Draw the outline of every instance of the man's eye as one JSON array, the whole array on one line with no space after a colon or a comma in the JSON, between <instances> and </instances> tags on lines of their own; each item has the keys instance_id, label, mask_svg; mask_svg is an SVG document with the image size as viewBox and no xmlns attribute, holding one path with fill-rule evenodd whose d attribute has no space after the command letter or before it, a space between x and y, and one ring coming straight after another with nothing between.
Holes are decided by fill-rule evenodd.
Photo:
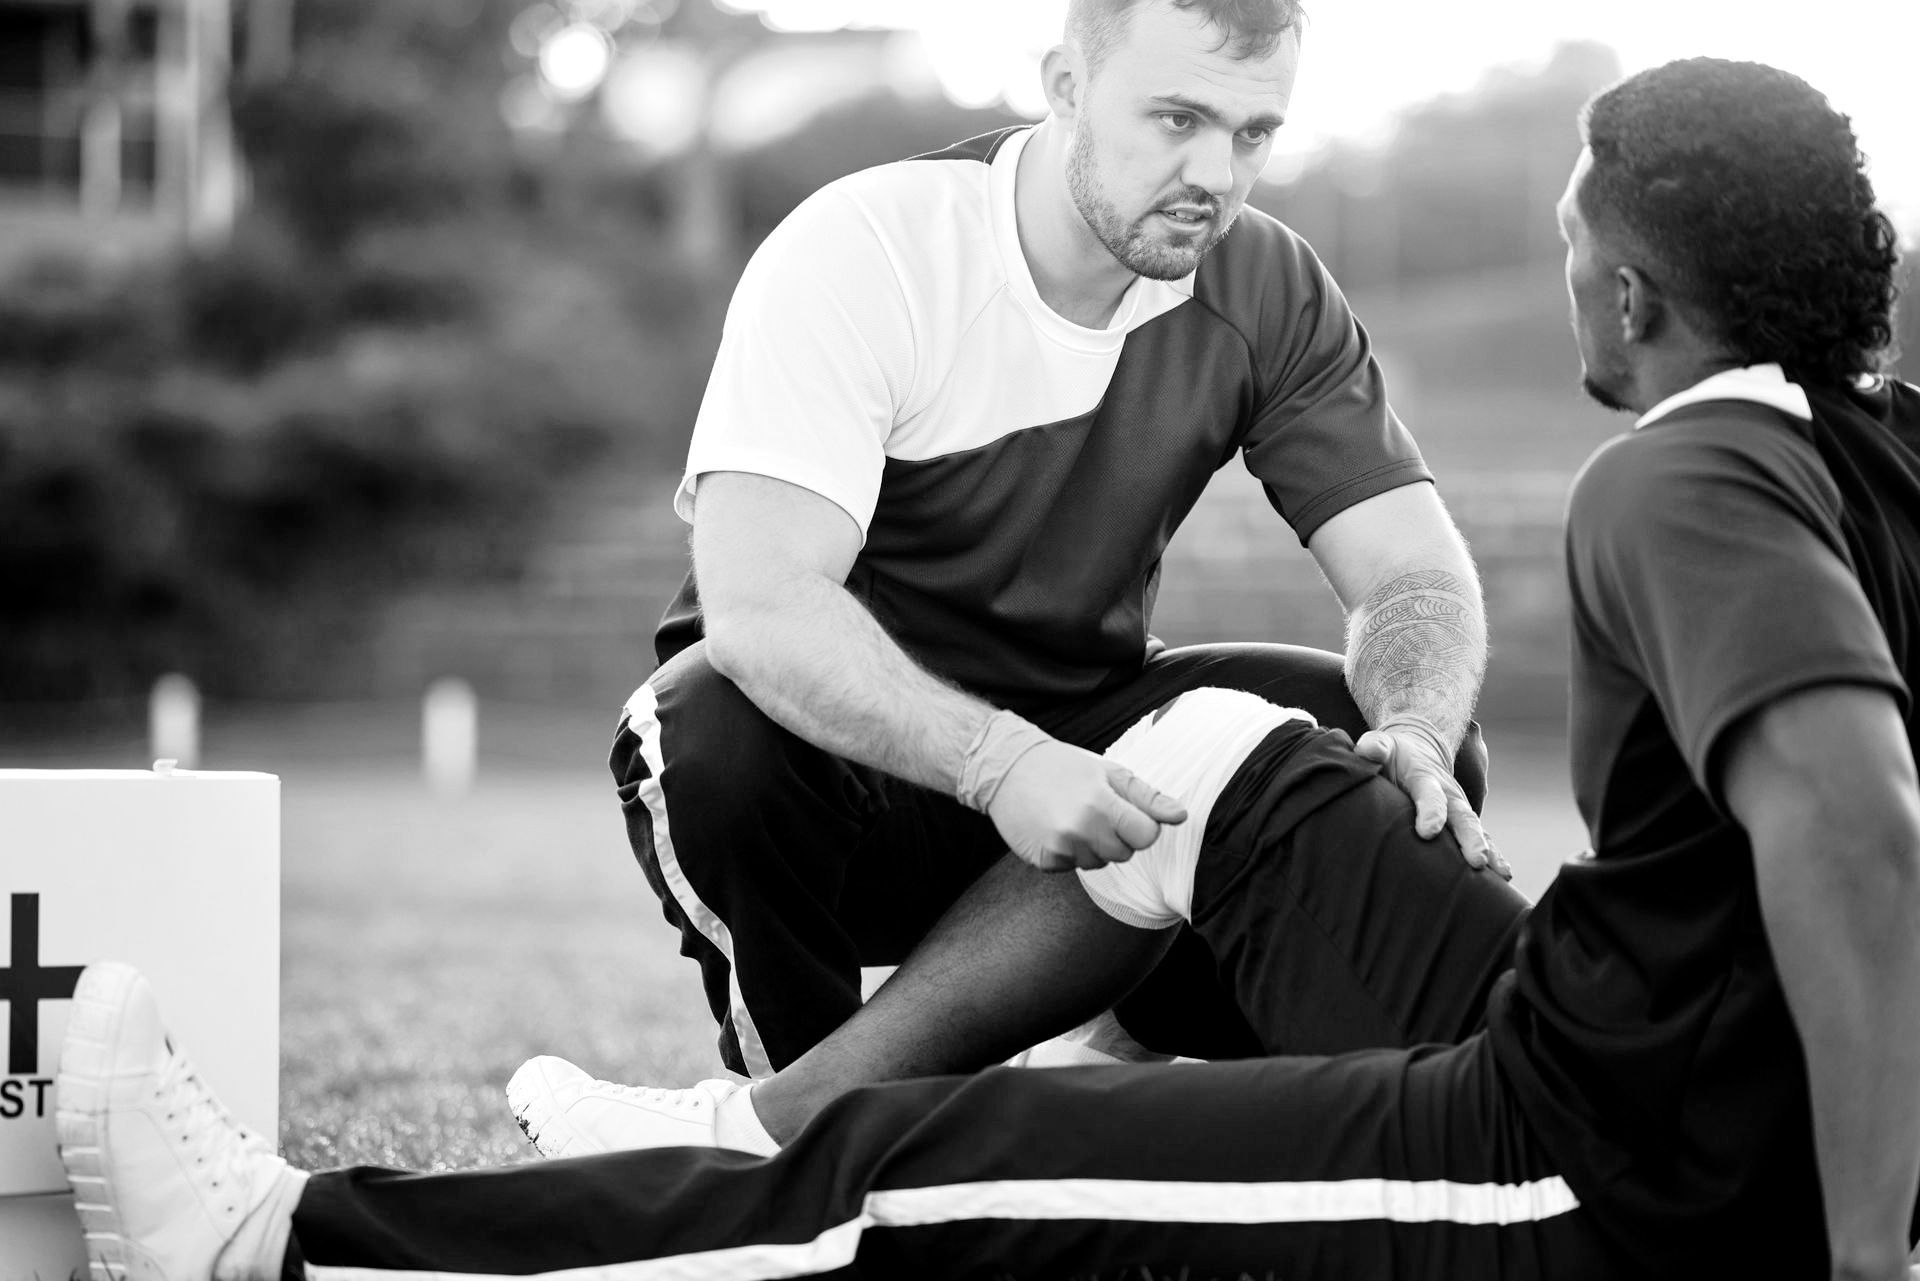
<instances>
[{"instance_id":1,"label":"man's eye","mask_svg":"<svg viewBox=\"0 0 1920 1281\"><path fill-rule=\"evenodd\" d=\"M1268 127L1256 127L1241 131L1241 139L1250 146L1257 146L1262 145L1272 137L1274 131Z\"/></svg>"},{"instance_id":2,"label":"man's eye","mask_svg":"<svg viewBox=\"0 0 1920 1281\"><path fill-rule=\"evenodd\" d=\"M1194 118L1191 114L1182 112L1161 113L1159 118L1164 126L1172 132L1181 133L1189 131L1194 123Z\"/></svg>"}]
</instances>

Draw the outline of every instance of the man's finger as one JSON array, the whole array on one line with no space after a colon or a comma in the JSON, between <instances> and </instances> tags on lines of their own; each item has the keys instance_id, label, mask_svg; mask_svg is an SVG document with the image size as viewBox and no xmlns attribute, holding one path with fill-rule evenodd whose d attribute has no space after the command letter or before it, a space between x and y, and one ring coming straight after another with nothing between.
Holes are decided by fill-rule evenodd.
<instances>
[{"instance_id":1,"label":"man's finger","mask_svg":"<svg viewBox=\"0 0 1920 1281\"><path fill-rule=\"evenodd\" d=\"M1133 851L1150 846L1159 836L1162 825L1118 791L1110 793L1100 805L1101 816L1111 827L1113 842L1125 846L1127 858Z\"/></svg>"},{"instance_id":2,"label":"man's finger","mask_svg":"<svg viewBox=\"0 0 1920 1281\"><path fill-rule=\"evenodd\" d=\"M1071 857L1055 851L1043 849L1033 853L1018 855L1040 872L1052 874L1071 869L1075 864Z\"/></svg>"},{"instance_id":3,"label":"man's finger","mask_svg":"<svg viewBox=\"0 0 1920 1281\"><path fill-rule=\"evenodd\" d=\"M1091 866L1126 861L1132 857L1135 847L1119 833L1118 813L1100 815L1091 825L1093 829L1082 836L1079 850L1096 860ZM1116 798L1113 804L1114 811L1123 811L1138 823L1158 827L1137 812L1120 804ZM1152 837L1148 836L1145 843L1151 844Z\"/></svg>"},{"instance_id":4,"label":"man's finger","mask_svg":"<svg viewBox=\"0 0 1920 1281\"><path fill-rule=\"evenodd\" d=\"M1394 750L1394 743L1391 736L1375 731L1367 731L1354 745L1355 753L1384 766L1391 760Z\"/></svg>"},{"instance_id":5,"label":"man's finger","mask_svg":"<svg viewBox=\"0 0 1920 1281\"><path fill-rule=\"evenodd\" d=\"M1076 867L1087 870L1093 870L1111 863L1124 861L1132 856L1133 851L1111 834L1103 837L1084 841L1076 850L1074 863Z\"/></svg>"},{"instance_id":6,"label":"man's finger","mask_svg":"<svg viewBox=\"0 0 1920 1281\"><path fill-rule=\"evenodd\" d=\"M1456 791L1450 802L1449 826L1464 850L1480 849L1484 854L1485 865L1510 882L1513 877L1512 868L1486 831L1480 818L1462 793Z\"/></svg>"},{"instance_id":7,"label":"man's finger","mask_svg":"<svg viewBox=\"0 0 1920 1281\"><path fill-rule=\"evenodd\" d=\"M1511 879L1511 874L1498 857L1477 816L1462 796L1457 796L1450 803L1448 825L1469 863L1477 867L1490 867L1506 879Z\"/></svg>"},{"instance_id":8,"label":"man's finger","mask_svg":"<svg viewBox=\"0 0 1920 1281\"><path fill-rule=\"evenodd\" d=\"M1161 792L1122 766L1111 766L1108 772L1109 785L1133 807L1159 823L1179 823L1185 821L1187 814L1185 806L1178 799Z\"/></svg>"},{"instance_id":9,"label":"man's finger","mask_svg":"<svg viewBox=\"0 0 1920 1281\"><path fill-rule=\"evenodd\" d=\"M1423 839L1433 839L1446 827L1448 815L1447 797L1444 789L1431 773L1421 772L1404 781L1404 786L1414 801L1416 810L1415 833ZM1469 862L1475 861L1469 855Z\"/></svg>"}]
</instances>

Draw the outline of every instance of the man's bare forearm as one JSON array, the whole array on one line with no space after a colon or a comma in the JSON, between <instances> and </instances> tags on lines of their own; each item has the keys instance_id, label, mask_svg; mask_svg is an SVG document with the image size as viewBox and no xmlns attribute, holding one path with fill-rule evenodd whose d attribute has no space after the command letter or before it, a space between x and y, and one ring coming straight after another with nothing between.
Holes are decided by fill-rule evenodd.
<instances>
[{"instance_id":1,"label":"man's bare forearm","mask_svg":"<svg viewBox=\"0 0 1920 1281\"><path fill-rule=\"evenodd\" d=\"M823 750L951 795L956 792L968 751L995 708L945 683L914 662L844 587L817 575L795 579L708 640L708 659L775 722Z\"/></svg>"},{"instance_id":2,"label":"man's bare forearm","mask_svg":"<svg viewBox=\"0 0 1920 1281\"><path fill-rule=\"evenodd\" d=\"M1777 857L1757 856L1768 935L1807 1060L1816 1147L1837 1276L1897 1275L1920 1172L1920 1022L1920 873L1920 850L1851 849L1844 859L1815 857L1861 836L1824 826L1804 832L1805 844Z\"/></svg>"},{"instance_id":3,"label":"man's bare forearm","mask_svg":"<svg viewBox=\"0 0 1920 1281\"><path fill-rule=\"evenodd\" d=\"M1920 1173L1920 946L1920 790L1900 711L1888 691L1864 685L1821 685L1784 696L1737 726L1723 751L1725 800L1750 838L1762 919L1806 1061L1815 1146L1835 1278L1900 1276Z\"/></svg>"},{"instance_id":4,"label":"man's bare forearm","mask_svg":"<svg viewBox=\"0 0 1920 1281\"><path fill-rule=\"evenodd\" d=\"M1349 688L1371 726L1411 719L1431 725L1449 750L1459 747L1475 705L1487 659L1487 628L1478 580L1463 555L1461 565L1414 569L1394 576L1373 591L1349 619L1347 669Z\"/></svg>"}]
</instances>

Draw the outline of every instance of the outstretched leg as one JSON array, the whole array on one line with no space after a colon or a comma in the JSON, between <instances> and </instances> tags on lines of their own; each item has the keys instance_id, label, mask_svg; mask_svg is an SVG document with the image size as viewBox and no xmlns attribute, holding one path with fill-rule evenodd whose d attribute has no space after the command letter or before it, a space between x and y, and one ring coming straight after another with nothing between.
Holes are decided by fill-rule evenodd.
<instances>
[{"instance_id":1,"label":"outstretched leg","mask_svg":"<svg viewBox=\"0 0 1920 1281\"><path fill-rule=\"evenodd\" d=\"M1498 1079L1490 1052L1478 1038L1457 1048L1377 1052L1335 1060L1277 1059L1178 1068L1130 1067L1033 1072L1010 1069L863 1089L838 1101L781 1155L765 1160L713 1149L654 1149L498 1170L427 1176L364 1169L314 1177L292 1221L297 1249L314 1281L395 1271L504 1275L632 1265L634 1275L743 1280L828 1273L891 1278L1056 1277L1123 1270L1130 1276L1338 1278L1555 1278L1562 1281L1613 1275L1576 1198L1533 1144Z\"/></svg>"}]
</instances>

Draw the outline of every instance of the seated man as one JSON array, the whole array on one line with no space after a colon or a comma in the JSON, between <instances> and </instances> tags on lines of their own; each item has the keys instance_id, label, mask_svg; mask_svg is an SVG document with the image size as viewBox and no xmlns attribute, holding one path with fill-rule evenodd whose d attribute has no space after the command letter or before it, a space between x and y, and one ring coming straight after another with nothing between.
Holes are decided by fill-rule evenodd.
<instances>
[{"instance_id":1,"label":"seated man","mask_svg":"<svg viewBox=\"0 0 1920 1281\"><path fill-rule=\"evenodd\" d=\"M1407 826L1407 801L1335 732L1243 695L1193 691L1128 735L1119 749L1147 779L1185 793L1198 841L1157 840L1129 863L1087 878L1087 909L1001 954L977 938L965 954L934 940L911 964L924 991L973 990L978 966L1066 967L1080 1017L1108 999L1059 938L1146 955L1175 920L1207 931L1230 988L1268 1051L1348 1050L1187 1066L987 1072L862 1087L831 1101L773 1157L706 1147L647 1148L491 1172L296 1174L228 1119L163 1037L146 984L125 966L92 967L78 992L57 1088L63 1151L103 1280L126 1272L182 1280L410 1273L521 1275L590 1268L607 1277L1052 1276L1116 1269L1190 1276L1583 1278L1740 1276L1904 1278L1920 1187L1920 807L1910 686L1920 674L1920 390L1876 375L1889 335L1894 245L1846 121L1801 81L1764 67L1694 59L1633 77L1594 100L1583 154L1560 208L1575 326L1590 392L1641 417L1591 461L1574 489L1566 544L1574 610L1572 766L1595 857L1567 868L1530 914L1493 879L1434 855ZM994 1025L999 1012L960 1010L963 1024Z\"/></svg>"}]
</instances>

